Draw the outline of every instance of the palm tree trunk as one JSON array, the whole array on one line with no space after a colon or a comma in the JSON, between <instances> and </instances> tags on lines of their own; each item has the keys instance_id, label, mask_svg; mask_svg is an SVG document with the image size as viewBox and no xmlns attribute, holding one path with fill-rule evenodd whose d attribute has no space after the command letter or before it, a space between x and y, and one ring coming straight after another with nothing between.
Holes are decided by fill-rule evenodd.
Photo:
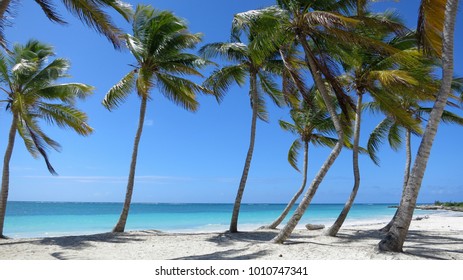
<instances>
[{"instance_id":1,"label":"palm tree trunk","mask_svg":"<svg viewBox=\"0 0 463 280\"><path fill-rule=\"evenodd\" d=\"M286 207L279 217L273 222L268 226L264 228L274 229L283 221L296 202L297 200L303 192L305 188L307 180L308 161L309 143L310 142L306 141L304 143L304 153L303 174L303 178L302 183L299 189L287 205Z\"/></svg>"},{"instance_id":2,"label":"palm tree trunk","mask_svg":"<svg viewBox=\"0 0 463 280\"><path fill-rule=\"evenodd\" d=\"M6 238L3 234L4 224L5 219L9 188L9 165L13 150L14 146L15 138L16 134L18 117L16 113L13 113L13 118L9 133L8 143L4 157L2 177L2 183L0 197L0 238Z\"/></svg>"},{"instance_id":3,"label":"palm tree trunk","mask_svg":"<svg viewBox=\"0 0 463 280\"><path fill-rule=\"evenodd\" d=\"M340 214L332 226L327 230L326 235L332 236L336 236L343 224L353 204L357 194L360 184L360 178L359 163L358 159L359 155L359 148L360 128L361 124L362 102L363 93L358 93L358 97L356 107L356 115L354 131L353 150L353 167L354 181L354 185L349 198Z\"/></svg>"},{"instance_id":4,"label":"palm tree trunk","mask_svg":"<svg viewBox=\"0 0 463 280\"><path fill-rule=\"evenodd\" d=\"M409 180L410 171L411 167L411 162L412 158L411 151L411 131L408 129L406 129L405 137L406 145L406 163L405 167L403 185L402 194L402 196L404 192ZM384 227L379 230L382 232L388 232L392 226L396 218L398 213L398 209L397 209L393 217L389 223Z\"/></svg>"},{"instance_id":5,"label":"palm tree trunk","mask_svg":"<svg viewBox=\"0 0 463 280\"><path fill-rule=\"evenodd\" d=\"M306 37L299 34L298 36L298 40L301 44L304 50L307 62L315 83L326 105L336 130L339 140L326 160L313 180L310 186L293 215L286 225L272 241L275 243L282 243L289 237L307 209L324 177L342 150L343 144L343 132L340 120L336 112L333 101L332 101L318 67L317 63L305 38Z\"/></svg>"},{"instance_id":6,"label":"palm tree trunk","mask_svg":"<svg viewBox=\"0 0 463 280\"><path fill-rule=\"evenodd\" d=\"M417 199L426 168L430 153L431 148L450 92L454 66L453 60L454 46L454 33L458 4L458 0L448 0L446 4L445 17L443 33L443 46L442 65L443 71L441 87L436 101L432 110L411 172L409 181L404 191L395 221L389 231L379 244L379 249L385 251L401 252L405 241L412 218Z\"/></svg>"},{"instance_id":7,"label":"palm tree trunk","mask_svg":"<svg viewBox=\"0 0 463 280\"><path fill-rule=\"evenodd\" d=\"M147 103L147 99L146 95L143 95L141 102L139 117L139 122L138 127L134 141L132 156L128 180L125 200L122 212L119 219L117 223L113 229L113 232L124 232L130 208L134 184L135 175L137 159L138 149L139 144L144 124Z\"/></svg>"},{"instance_id":8,"label":"palm tree trunk","mask_svg":"<svg viewBox=\"0 0 463 280\"><path fill-rule=\"evenodd\" d=\"M238 220L241 203L246 184L247 179L250 167L253 154L255 139L256 130L257 114L258 107L257 94L257 73L251 71L250 76L250 93L252 112L251 130L250 137L250 142L246 158L244 167L234 204L231 221L229 229L230 233L234 233L238 232Z\"/></svg>"}]
</instances>

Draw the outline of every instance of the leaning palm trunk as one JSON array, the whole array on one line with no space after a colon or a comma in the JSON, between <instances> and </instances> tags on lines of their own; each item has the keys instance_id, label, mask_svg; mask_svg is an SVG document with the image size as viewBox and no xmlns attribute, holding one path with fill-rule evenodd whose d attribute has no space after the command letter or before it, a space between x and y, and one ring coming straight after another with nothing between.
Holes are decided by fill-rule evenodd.
<instances>
[{"instance_id":1,"label":"leaning palm trunk","mask_svg":"<svg viewBox=\"0 0 463 280\"><path fill-rule=\"evenodd\" d=\"M8 197L9 187L9 165L13 150L14 146L15 138L16 134L18 117L16 113L13 113L13 118L9 134L8 142L4 158L3 166L2 181L1 191L0 198L0 238L6 238L3 234L4 222L6 213L6 209Z\"/></svg>"},{"instance_id":2,"label":"leaning palm trunk","mask_svg":"<svg viewBox=\"0 0 463 280\"><path fill-rule=\"evenodd\" d=\"M395 221L386 236L380 241L379 246L380 250L388 251L401 252L405 241L412 218L417 199L426 168L430 153L431 148L450 92L454 66L453 60L454 44L454 31L458 4L458 0L448 0L446 4L443 34L443 41L442 64L443 71L441 87L436 101L432 110L411 172L409 181L404 191Z\"/></svg>"},{"instance_id":3,"label":"leaning palm trunk","mask_svg":"<svg viewBox=\"0 0 463 280\"><path fill-rule=\"evenodd\" d=\"M358 158L359 154L359 142L361 121L362 105L362 100L363 94L359 92L357 101L356 110L357 110L356 115L354 132L353 149L353 165L354 181L354 185L348 200L345 204L343 209L338 217L332 226L327 230L326 235L332 236L336 236L343 224L353 204L357 194L360 184L360 175Z\"/></svg>"},{"instance_id":4,"label":"leaning palm trunk","mask_svg":"<svg viewBox=\"0 0 463 280\"><path fill-rule=\"evenodd\" d=\"M306 141L304 143L304 153L303 174L303 178L302 183L299 189L287 205L286 207L279 217L273 222L269 225L264 228L274 229L277 228L280 224L285 218L296 202L297 200L303 192L305 188L307 180L308 159L309 143L310 142Z\"/></svg>"},{"instance_id":5,"label":"leaning palm trunk","mask_svg":"<svg viewBox=\"0 0 463 280\"><path fill-rule=\"evenodd\" d=\"M232 216L230 225L229 230L232 234L238 232L238 220L241 203L244 192L252 158L254 147L256 130L257 114L258 107L257 94L257 77L256 73L250 73L250 94L252 111L251 132L250 138L250 142L246 158L244 167L236 197L234 204Z\"/></svg>"},{"instance_id":6,"label":"leaning palm trunk","mask_svg":"<svg viewBox=\"0 0 463 280\"><path fill-rule=\"evenodd\" d=\"M310 186L293 215L286 225L272 241L275 243L282 243L289 237L307 209L324 177L342 150L343 144L343 132L340 120L337 114L331 97L328 92L315 60L312 52L304 36L300 34L298 36L298 40L301 44L304 50L308 66L314 79L316 85L323 99L334 124L339 140L315 177Z\"/></svg>"},{"instance_id":7,"label":"leaning palm trunk","mask_svg":"<svg viewBox=\"0 0 463 280\"><path fill-rule=\"evenodd\" d=\"M412 158L411 151L411 131L408 129L406 129L405 139L406 143L406 163L405 168L403 185L402 194L403 194L408 183L410 173L411 163L411 156ZM397 209L393 217L389 223L384 227L379 230L382 232L388 232L392 226L397 216L398 210L399 209Z\"/></svg>"},{"instance_id":8,"label":"leaning palm trunk","mask_svg":"<svg viewBox=\"0 0 463 280\"><path fill-rule=\"evenodd\" d=\"M143 128L146 109L147 103L147 99L146 95L143 95L140 108L139 122L134 142L133 150L130 168L127 187L125 200L122 212L118 221L116 225L113 229L113 232L124 232L128 216L131 203L132 196L134 185L136 166L137 160L138 148Z\"/></svg>"}]
</instances>

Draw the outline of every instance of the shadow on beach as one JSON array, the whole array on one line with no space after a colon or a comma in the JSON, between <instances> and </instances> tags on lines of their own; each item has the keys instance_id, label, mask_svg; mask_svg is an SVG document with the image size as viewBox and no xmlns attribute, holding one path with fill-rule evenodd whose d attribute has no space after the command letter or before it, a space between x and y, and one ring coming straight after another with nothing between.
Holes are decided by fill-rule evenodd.
<instances>
[{"instance_id":1,"label":"shadow on beach","mask_svg":"<svg viewBox=\"0 0 463 280\"><path fill-rule=\"evenodd\" d=\"M313 231L299 230L292 235L284 245L272 244L271 240L278 234L279 230L262 230L234 233L223 232L219 233L166 233L154 230L138 231L123 233L107 233L77 236L51 237L36 239L10 239L4 242L0 242L0 252L16 252L18 256L27 256L31 251L42 252L55 259L85 259L89 258L102 259L160 259L183 260L234 260L257 259L274 259L298 252L304 253L305 257L299 256L300 258L331 259L345 258L351 256L355 259L463 259L463 238L460 231L427 231L411 230L409 234L402 254L392 253L382 253L373 249L381 239L384 234L375 229L370 228L366 229L349 228L341 230L337 237L331 237L323 235L323 231ZM17 250L22 247L26 255ZM342 255L335 255L336 251ZM34 258L41 258L40 254Z\"/></svg>"}]
</instances>

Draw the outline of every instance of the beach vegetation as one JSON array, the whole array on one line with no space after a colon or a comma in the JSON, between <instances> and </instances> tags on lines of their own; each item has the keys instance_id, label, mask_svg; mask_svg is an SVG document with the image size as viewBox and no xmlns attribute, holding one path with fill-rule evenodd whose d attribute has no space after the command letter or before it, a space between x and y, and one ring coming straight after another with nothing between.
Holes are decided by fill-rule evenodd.
<instances>
[{"instance_id":1,"label":"beach vegetation","mask_svg":"<svg viewBox=\"0 0 463 280\"><path fill-rule=\"evenodd\" d=\"M69 0L60 1L69 12L79 18L82 22L107 38L112 43L115 48L119 49L123 47L123 42L119 39L123 33L113 22L110 16L103 10L108 7L120 14L124 19L129 20L133 11L131 5L119 0L97 0L91 1ZM6 42L4 34L4 27L10 23L7 19L7 14L14 14L16 9L20 6L20 0L2 0L0 4L0 46L6 47ZM35 0L37 4L50 21L63 25L67 24L66 20L60 14L57 10L55 1L45 0Z\"/></svg>"},{"instance_id":2,"label":"beach vegetation","mask_svg":"<svg viewBox=\"0 0 463 280\"><path fill-rule=\"evenodd\" d=\"M280 127L284 130L293 133L297 138L292 144L288 153L288 161L293 168L302 173L302 182L300 187L288 203L280 215L272 223L264 227L274 229L278 227L294 206L306 187L309 155L309 145L333 148L337 144L338 139L330 136L337 133L330 116L322 99L318 93L315 93L316 88L312 86L311 94L307 96L308 99L300 101L300 106L296 103L292 103L293 108L290 112L292 123L281 120L279 121ZM301 149L303 152L303 160L302 171L298 166L298 160Z\"/></svg>"},{"instance_id":3,"label":"beach vegetation","mask_svg":"<svg viewBox=\"0 0 463 280\"><path fill-rule=\"evenodd\" d=\"M448 207L463 207L463 202L446 202L436 201L435 200L434 205Z\"/></svg>"},{"instance_id":4,"label":"beach vegetation","mask_svg":"<svg viewBox=\"0 0 463 280\"><path fill-rule=\"evenodd\" d=\"M93 92L93 87L82 83L55 83L60 79L69 77L70 62L62 58L57 58L49 61L55 55L52 46L42 43L36 40L30 40L25 45L15 44L10 52L0 55L0 89L7 98L0 102L6 103L7 112L11 113L12 117L3 164L0 200L0 237L3 237L3 230L10 183L10 163L17 133L21 137L27 150L35 158L42 157L49 171L53 175L57 174L49 159L47 149L51 148L60 152L61 147L59 143L49 137L42 129L42 124L44 123L72 130L81 135L86 136L92 133L93 129L87 124L87 115L75 107L76 99L84 98Z\"/></svg>"},{"instance_id":5,"label":"beach vegetation","mask_svg":"<svg viewBox=\"0 0 463 280\"><path fill-rule=\"evenodd\" d=\"M204 82L204 86L213 91L220 102L232 84L244 85L248 78L249 86L249 96L252 114L251 118L250 141L244 165L233 208L229 231L233 233L238 231L238 221L240 208L252 160L256 135L257 119L268 121L265 96L269 97L278 107L285 103L281 90L275 81L275 77L283 72L283 63L276 48L268 48L265 52L259 47L270 42L266 36L260 37L262 30L262 21L266 20L265 16L257 15L253 13L244 13L235 15L232 27L232 42L220 42L207 44L200 49L200 54L206 58L220 58L232 63L215 70ZM274 28L270 25L265 25L267 33Z\"/></svg>"},{"instance_id":6,"label":"beach vegetation","mask_svg":"<svg viewBox=\"0 0 463 280\"><path fill-rule=\"evenodd\" d=\"M450 95L454 71L454 37L456 17L458 6L458 0L436 0L426 1L422 0L420 8L420 14L418 22L418 32L421 45L426 54L436 57L442 62L442 77L439 91L437 95L421 140L415 160L406 187L404 188L397 216L384 238L380 241L379 246L380 250L388 251L401 252L411 223L421 185L425 172L427 164L440 121Z\"/></svg>"},{"instance_id":7,"label":"beach vegetation","mask_svg":"<svg viewBox=\"0 0 463 280\"><path fill-rule=\"evenodd\" d=\"M135 176L139 145L144 125L147 104L151 97L152 90L156 88L163 96L189 111L194 112L200 107L195 94L208 92L205 88L184 77L186 75L203 77L199 70L207 65L207 61L196 55L186 52L194 47L201 41L202 35L198 33L190 33L186 22L171 12L157 10L149 5L138 5L132 20L132 28L133 34L126 34L124 38L128 48L136 61L132 70L107 92L102 103L109 110L113 110L120 106L133 91L140 99L139 119L133 146L132 156L129 171L126 194L121 215L112 232L124 232L129 212L135 181Z\"/></svg>"}]
</instances>

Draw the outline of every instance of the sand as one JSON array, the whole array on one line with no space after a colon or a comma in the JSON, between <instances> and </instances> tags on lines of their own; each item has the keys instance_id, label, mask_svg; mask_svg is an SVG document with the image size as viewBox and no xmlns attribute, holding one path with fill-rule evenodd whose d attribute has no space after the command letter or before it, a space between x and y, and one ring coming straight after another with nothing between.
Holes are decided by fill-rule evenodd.
<instances>
[{"instance_id":1,"label":"sand","mask_svg":"<svg viewBox=\"0 0 463 280\"><path fill-rule=\"evenodd\" d=\"M0 260L62 260L66 259L83 260L235 260L250 259L273 260L383 260L387 259L398 260L432 259L463 260L463 216L443 214L429 215L427 219L413 220L404 249L404 253L386 253L377 251L377 245L382 235L377 230L386 224L380 223L364 225L350 225L342 228L337 237L325 237L322 230L314 231L296 230L286 244L281 245L268 242L279 232L275 230L259 230L234 234L224 233L199 233L183 234L165 233L153 230L137 231L118 234L109 233L90 235L43 238L12 239L0 240Z\"/></svg>"}]
</instances>

